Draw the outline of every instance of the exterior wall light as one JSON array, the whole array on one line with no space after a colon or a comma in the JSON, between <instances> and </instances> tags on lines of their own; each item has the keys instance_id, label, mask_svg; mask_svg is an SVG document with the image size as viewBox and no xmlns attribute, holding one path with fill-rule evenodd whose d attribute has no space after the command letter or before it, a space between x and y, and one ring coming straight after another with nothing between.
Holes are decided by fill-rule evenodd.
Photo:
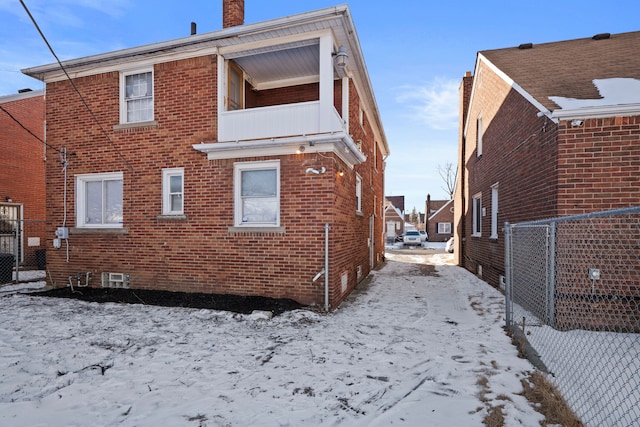
<instances>
[{"instance_id":1,"label":"exterior wall light","mask_svg":"<svg viewBox=\"0 0 640 427\"><path fill-rule=\"evenodd\" d=\"M334 58L334 65L338 68L342 68L346 67L348 60L348 55L346 51L346 48L342 45L340 45L337 52L333 54Z\"/></svg>"}]
</instances>

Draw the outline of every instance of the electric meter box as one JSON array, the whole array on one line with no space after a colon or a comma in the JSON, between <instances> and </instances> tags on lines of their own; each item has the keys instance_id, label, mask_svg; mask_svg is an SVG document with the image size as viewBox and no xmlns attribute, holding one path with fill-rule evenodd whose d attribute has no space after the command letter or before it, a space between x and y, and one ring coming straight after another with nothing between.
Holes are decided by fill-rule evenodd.
<instances>
[{"instance_id":1,"label":"electric meter box","mask_svg":"<svg viewBox=\"0 0 640 427\"><path fill-rule=\"evenodd\" d=\"M68 239L69 237L69 228L67 227L58 227L55 233L58 238L63 239Z\"/></svg>"}]
</instances>

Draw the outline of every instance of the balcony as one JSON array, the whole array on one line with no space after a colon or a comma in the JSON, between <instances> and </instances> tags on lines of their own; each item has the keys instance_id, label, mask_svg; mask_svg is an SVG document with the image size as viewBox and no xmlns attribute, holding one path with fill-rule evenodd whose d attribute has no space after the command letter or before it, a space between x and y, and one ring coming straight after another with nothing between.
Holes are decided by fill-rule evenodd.
<instances>
[{"instance_id":1,"label":"balcony","mask_svg":"<svg viewBox=\"0 0 640 427\"><path fill-rule=\"evenodd\" d=\"M346 132L346 125L334 107L321 109L320 101L306 102L222 112L220 113L218 125L218 142L250 141L285 138L342 132Z\"/></svg>"}]
</instances>

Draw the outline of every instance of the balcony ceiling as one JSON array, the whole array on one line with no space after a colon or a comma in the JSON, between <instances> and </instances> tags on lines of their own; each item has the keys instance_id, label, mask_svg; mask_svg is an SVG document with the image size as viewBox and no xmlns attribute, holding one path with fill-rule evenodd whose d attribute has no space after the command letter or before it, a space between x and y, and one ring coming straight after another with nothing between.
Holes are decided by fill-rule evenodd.
<instances>
[{"instance_id":1,"label":"balcony ceiling","mask_svg":"<svg viewBox=\"0 0 640 427\"><path fill-rule=\"evenodd\" d=\"M232 55L224 55L228 59L233 59L249 76L253 85L258 89L264 86L269 87L275 82L284 81L318 81L319 71L319 48L318 39L303 42L293 43L248 51L236 52Z\"/></svg>"}]
</instances>

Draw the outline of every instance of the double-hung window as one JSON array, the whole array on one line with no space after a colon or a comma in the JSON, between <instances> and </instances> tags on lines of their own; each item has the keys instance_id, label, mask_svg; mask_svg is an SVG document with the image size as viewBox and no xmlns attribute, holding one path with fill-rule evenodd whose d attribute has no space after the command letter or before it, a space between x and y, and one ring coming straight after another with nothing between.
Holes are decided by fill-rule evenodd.
<instances>
[{"instance_id":1,"label":"double-hung window","mask_svg":"<svg viewBox=\"0 0 640 427\"><path fill-rule=\"evenodd\" d=\"M153 70L139 70L134 72L120 73L120 121L122 124L150 121L154 120L154 105L153 74Z\"/></svg>"},{"instance_id":2,"label":"double-hung window","mask_svg":"<svg viewBox=\"0 0 640 427\"><path fill-rule=\"evenodd\" d=\"M76 223L77 227L93 228L121 228L123 221L123 176L122 172L109 173L87 174L76 175Z\"/></svg>"},{"instance_id":3,"label":"double-hung window","mask_svg":"<svg viewBox=\"0 0 640 427\"><path fill-rule=\"evenodd\" d=\"M356 212L361 214L362 210L362 179L360 175L356 174L356 195Z\"/></svg>"},{"instance_id":4,"label":"double-hung window","mask_svg":"<svg viewBox=\"0 0 640 427\"><path fill-rule=\"evenodd\" d=\"M472 229L472 236L478 237L481 236L481 229L482 207L482 193L477 193L479 194L474 195L472 201L472 212L473 216Z\"/></svg>"},{"instance_id":5,"label":"double-hung window","mask_svg":"<svg viewBox=\"0 0 640 427\"><path fill-rule=\"evenodd\" d=\"M171 169L163 169L162 173L163 181L163 215L182 215L184 212L183 195L184 197L184 184L183 182L184 172L183 168L173 168Z\"/></svg>"},{"instance_id":6,"label":"double-hung window","mask_svg":"<svg viewBox=\"0 0 640 427\"><path fill-rule=\"evenodd\" d=\"M234 222L235 226L244 227L278 227L280 223L280 161L261 161L259 162L247 162L235 163L234 168L235 207Z\"/></svg>"},{"instance_id":7,"label":"double-hung window","mask_svg":"<svg viewBox=\"0 0 640 427\"><path fill-rule=\"evenodd\" d=\"M498 188L499 186L497 182L496 184L492 185L491 190L491 233L490 238L494 239L498 239Z\"/></svg>"},{"instance_id":8,"label":"double-hung window","mask_svg":"<svg viewBox=\"0 0 640 427\"><path fill-rule=\"evenodd\" d=\"M438 234L451 234L451 224L450 222L447 222L443 223L438 223L437 225L438 230Z\"/></svg>"}]
</instances>

